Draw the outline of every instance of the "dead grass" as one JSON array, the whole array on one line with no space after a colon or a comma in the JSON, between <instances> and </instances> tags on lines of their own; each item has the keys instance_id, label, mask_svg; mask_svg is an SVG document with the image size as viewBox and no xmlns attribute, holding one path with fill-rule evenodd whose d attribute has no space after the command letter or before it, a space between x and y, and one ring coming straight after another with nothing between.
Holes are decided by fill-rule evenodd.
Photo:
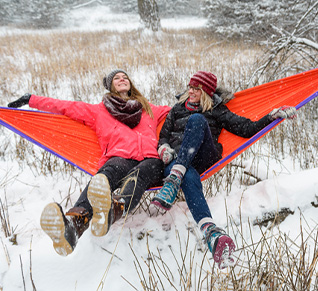
<instances>
[{"instance_id":1,"label":"dead grass","mask_svg":"<svg viewBox=\"0 0 318 291\"><path fill-rule=\"evenodd\" d=\"M298 238L292 238L278 228L260 228L260 238L256 239L253 236L252 226L250 225L250 234L241 229L241 224L236 224L230 219L233 235L236 239L236 244L242 246L235 251L236 261L234 266L222 271L218 270L211 259L209 251L202 249L199 241L193 250L189 246L190 237L194 235L192 229L188 228L188 236L185 241L181 241L177 232L176 239L181 251L176 253L171 250L171 255L174 259L167 264L163 258L160 249L152 250L148 243L149 233L143 239L149 255L145 258L138 258L131 246L135 259L135 267L141 283L143 290L180 290L184 291L215 290L282 290L287 291L292 290L296 291L303 290L317 290L318 279L316 270L318 263L318 231L317 226L309 232L303 226L303 216L300 220L300 232ZM138 286L133 286L130 282L131 286L138 290Z\"/></svg>"},{"instance_id":2,"label":"dead grass","mask_svg":"<svg viewBox=\"0 0 318 291\"><path fill-rule=\"evenodd\" d=\"M85 99L90 95L101 96L103 92L102 81L103 76L111 70L118 67L123 68L131 74L139 76L139 86L146 95L150 93L162 93L161 87L169 87L170 89L165 96L156 95L156 98L166 97L174 102L172 94L184 88L189 76L199 69L213 70L219 79L219 83L231 88L240 87L240 82L244 76L248 75L247 69L259 51L257 47L249 48L242 44L232 44L219 41L210 37L202 31L178 32L163 32L158 35L149 35L139 31L118 33L105 31L87 33L73 32L65 33L57 32L1 36L1 43L0 52L2 69L0 75L2 94L2 104L19 96L21 90L35 92L40 95L59 97L59 88L64 85L70 87L71 83L73 93L66 97L76 99L80 96ZM146 90L150 86L155 86L156 90ZM244 59L244 66L239 65Z\"/></svg>"},{"instance_id":3,"label":"dead grass","mask_svg":"<svg viewBox=\"0 0 318 291\"><path fill-rule=\"evenodd\" d=\"M218 84L233 91L244 90L256 60L263 52L257 45L224 42L210 36L203 30L165 30L159 34L147 34L140 30L128 32L111 32L107 31L93 32L27 32L0 36L0 90L1 94L0 105L3 106L27 92L61 99L80 100L92 103L99 102L104 92L101 79L114 68L122 68L127 71L136 85L151 102L160 105L164 104L173 105L175 101L174 95L183 91L191 75L198 70L208 70L218 75ZM183 249L184 242L180 243L181 262L176 255L175 260L179 267L179 274L172 274L168 265L163 260L159 250L149 250L149 257L145 260L135 257L135 265L143 290L165 290L164 286L170 290L242 290L318 290L312 286L317 286L317 227L309 232L301 232L297 244L284 233L270 229L259 229L262 233L260 238L254 240L251 233L247 235L240 229L239 224L230 220L233 235L242 247L237 253L237 265L226 273L220 273L200 250ZM254 168L258 167L260 161L279 160L287 156L292 158L295 166L304 169L318 166L317 155L318 146L315 136L318 117L316 100L299 113L299 119L290 123L283 123L237 159L204 183L207 198L216 194L221 190L231 191L231 185L238 179L243 186L258 182L258 177L253 173L244 173L243 159L252 159ZM31 169L35 175L49 175L57 171L70 175L74 169L46 152L38 153L31 144L20 138L15 138L10 141L4 140L5 147L1 148L0 156L17 161L24 167ZM1 212L2 225L9 225L8 209L3 206ZM147 212L152 192L145 196L142 209ZM5 129L0 128L0 133L6 135ZM196 260L199 251L201 262ZM308 249L309 242L314 249ZM11 231L11 227L6 227L6 231Z\"/></svg>"}]
</instances>

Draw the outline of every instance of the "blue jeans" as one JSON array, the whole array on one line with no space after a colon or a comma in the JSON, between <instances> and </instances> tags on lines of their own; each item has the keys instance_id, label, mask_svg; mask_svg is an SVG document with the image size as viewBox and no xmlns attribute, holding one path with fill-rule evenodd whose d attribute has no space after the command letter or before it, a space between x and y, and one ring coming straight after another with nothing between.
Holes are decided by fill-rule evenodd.
<instances>
[{"instance_id":1,"label":"blue jeans","mask_svg":"<svg viewBox=\"0 0 318 291\"><path fill-rule=\"evenodd\" d=\"M183 140L176 159L174 160L165 168L164 173L165 176L169 175L171 169L174 164L182 164L187 170L183 178L181 185L189 210L197 224L202 218L212 217L211 213L203 193L202 184L200 178L200 174L206 170L217 161L221 158L221 155L216 148L214 144L208 122L202 114L194 114L189 117L184 133Z\"/></svg>"}]
</instances>

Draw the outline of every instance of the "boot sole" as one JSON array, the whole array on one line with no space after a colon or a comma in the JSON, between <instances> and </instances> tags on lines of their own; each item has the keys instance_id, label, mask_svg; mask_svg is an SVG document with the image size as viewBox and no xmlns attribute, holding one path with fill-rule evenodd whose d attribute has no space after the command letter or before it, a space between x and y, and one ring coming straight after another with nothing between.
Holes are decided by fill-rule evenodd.
<instances>
[{"instance_id":1,"label":"boot sole","mask_svg":"<svg viewBox=\"0 0 318 291\"><path fill-rule=\"evenodd\" d=\"M53 242L53 246L55 250L59 255L64 256L70 255L73 251L71 246L65 238L64 233L65 235L65 225L63 213L60 207L57 203L49 203L44 209L41 215L40 221L41 227L46 234L50 237Z\"/></svg>"},{"instance_id":2,"label":"boot sole","mask_svg":"<svg viewBox=\"0 0 318 291\"><path fill-rule=\"evenodd\" d=\"M110 186L108 180L106 176L102 174L96 174L92 179L90 183L88 188L87 195L89 201L93 209L93 215L91 223L91 231L94 236L105 236L109 229L109 219L108 217L111 209L112 201Z\"/></svg>"},{"instance_id":3,"label":"boot sole","mask_svg":"<svg viewBox=\"0 0 318 291\"><path fill-rule=\"evenodd\" d=\"M151 204L152 204L158 207L167 211L169 211L172 207L172 205L159 198L155 197L154 197L151 202Z\"/></svg>"}]
</instances>

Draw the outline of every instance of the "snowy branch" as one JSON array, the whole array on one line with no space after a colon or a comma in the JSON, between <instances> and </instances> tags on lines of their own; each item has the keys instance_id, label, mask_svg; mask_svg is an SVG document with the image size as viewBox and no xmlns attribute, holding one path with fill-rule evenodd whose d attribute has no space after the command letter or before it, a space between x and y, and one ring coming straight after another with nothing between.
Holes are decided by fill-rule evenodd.
<instances>
[{"instance_id":1,"label":"snowy branch","mask_svg":"<svg viewBox=\"0 0 318 291\"><path fill-rule=\"evenodd\" d=\"M294 30L292 34L293 35L294 35L300 26L301 24L308 15L313 12L314 9L317 5L318 7L318 1L312 5L313 6L309 8L304 14L301 18L296 25Z\"/></svg>"},{"instance_id":2,"label":"snowy branch","mask_svg":"<svg viewBox=\"0 0 318 291\"><path fill-rule=\"evenodd\" d=\"M295 43L300 44L307 45L305 46L311 47L317 50L318 52L318 43L316 43L308 39L304 38L298 38L296 37L292 39Z\"/></svg>"}]
</instances>

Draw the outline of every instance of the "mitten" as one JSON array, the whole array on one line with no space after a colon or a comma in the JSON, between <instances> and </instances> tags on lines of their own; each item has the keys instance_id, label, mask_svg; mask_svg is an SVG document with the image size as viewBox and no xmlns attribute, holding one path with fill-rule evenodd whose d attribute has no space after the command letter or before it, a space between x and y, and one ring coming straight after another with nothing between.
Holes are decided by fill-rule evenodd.
<instances>
[{"instance_id":1,"label":"mitten","mask_svg":"<svg viewBox=\"0 0 318 291\"><path fill-rule=\"evenodd\" d=\"M30 101L31 94L27 93L15 101L12 102L8 104L8 107L17 108L18 108L24 105L29 104L29 99Z\"/></svg>"},{"instance_id":2,"label":"mitten","mask_svg":"<svg viewBox=\"0 0 318 291\"><path fill-rule=\"evenodd\" d=\"M293 119L297 117L296 108L291 106L284 105L281 109L285 112L287 117L285 118L289 119Z\"/></svg>"},{"instance_id":3,"label":"mitten","mask_svg":"<svg viewBox=\"0 0 318 291\"><path fill-rule=\"evenodd\" d=\"M291 106L286 106L286 105L279 108L277 108L273 110L269 113L273 120L277 119L278 118L286 119L286 118L290 119L294 119L296 116L296 108Z\"/></svg>"},{"instance_id":4,"label":"mitten","mask_svg":"<svg viewBox=\"0 0 318 291\"><path fill-rule=\"evenodd\" d=\"M169 144L165 143L159 147L158 152L160 159L165 163L163 164L168 164L174 159L175 151L175 150L171 148Z\"/></svg>"}]
</instances>

